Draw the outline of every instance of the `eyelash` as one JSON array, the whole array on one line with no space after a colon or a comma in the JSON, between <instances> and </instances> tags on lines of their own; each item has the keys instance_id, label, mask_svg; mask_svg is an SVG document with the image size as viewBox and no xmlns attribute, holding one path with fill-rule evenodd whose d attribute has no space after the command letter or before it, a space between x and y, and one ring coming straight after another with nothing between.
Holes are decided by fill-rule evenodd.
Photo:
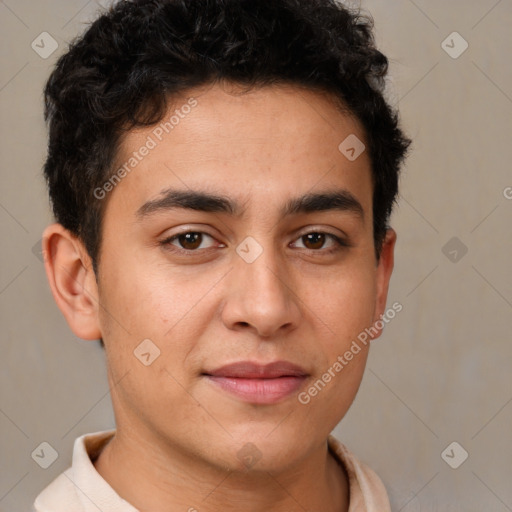
<instances>
[{"instance_id":1,"label":"eyelash","mask_svg":"<svg viewBox=\"0 0 512 512\"><path fill-rule=\"evenodd\" d=\"M202 251L207 251L213 248L199 249L184 249L175 246L171 243L180 237L189 234L200 234L215 239L212 235L201 231L190 231L185 231L169 237L161 241L160 243L165 249L173 252L192 256ZM331 233L322 231L309 231L298 236L295 240L298 240L311 234L317 234L324 235L334 241L336 245L329 249L304 249L310 253L332 254L351 246L347 241Z\"/></svg>"},{"instance_id":2,"label":"eyelash","mask_svg":"<svg viewBox=\"0 0 512 512\"><path fill-rule=\"evenodd\" d=\"M335 246L329 249L306 249L309 253L326 254L331 254L336 253L346 248L350 247L350 244L346 241L338 236L328 232L320 231L309 231L299 236L296 240L299 240L308 235L313 234L318 234L326 236L326 242L329 238L335 242Z\"/></svg>"}]
</instances>

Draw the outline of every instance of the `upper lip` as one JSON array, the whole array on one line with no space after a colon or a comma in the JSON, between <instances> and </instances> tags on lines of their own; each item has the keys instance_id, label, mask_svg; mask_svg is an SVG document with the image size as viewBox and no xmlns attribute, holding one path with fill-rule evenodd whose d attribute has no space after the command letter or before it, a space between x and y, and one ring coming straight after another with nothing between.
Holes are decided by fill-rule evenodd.
<instances>
[{"instance_id":1,"label":"upper lip","mask_svg":"<svg viewBox=\"0 0 512 512\"><path fill-rule=\"evenodd\" d=\"M268 379L289 376L296 376L303 377L308 375L304 369L292 363L285 361L277 361L266 364L262 364L250 361L241 361L226 365L214 370L205 372L206 375L217 377L257 379Z\"/></svg>"}]
</instances>

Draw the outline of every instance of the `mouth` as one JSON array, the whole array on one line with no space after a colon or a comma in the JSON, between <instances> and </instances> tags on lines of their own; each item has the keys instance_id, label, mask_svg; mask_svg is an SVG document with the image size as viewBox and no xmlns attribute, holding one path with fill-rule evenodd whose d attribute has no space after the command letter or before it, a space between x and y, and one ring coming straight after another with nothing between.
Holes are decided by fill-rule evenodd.
<instances>
[{"instance_id":1,"label":"mouth","mask_svg":"<svg viewBox=\"0 0 512 512\"><path fill-rule=\"evenodd\" d=\"M278 361L263 365L249 361L244 361L230 364L211 371L204 372L203 376L219 389L246 402L257 404L272 404L280 402L299 390L309 375L303 368L286 361Z\"/></svg>"}]
</instances>

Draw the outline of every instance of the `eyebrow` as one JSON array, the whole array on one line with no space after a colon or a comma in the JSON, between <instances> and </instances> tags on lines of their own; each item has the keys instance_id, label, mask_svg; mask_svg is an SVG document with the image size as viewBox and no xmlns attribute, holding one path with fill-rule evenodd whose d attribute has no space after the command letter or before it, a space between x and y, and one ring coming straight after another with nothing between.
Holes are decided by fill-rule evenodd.
<instances>
[{"instance_id":1,"label":"eyebrow","mask_svg":"<svg viewBox=\"0 0 512 512\"><path fill-rule=\"evenodd\" d=\"M337 190L320 193L310 193L291 200L286 204L282 212L282 216L287 216L302 213L309 213L333 210L354 213L364 221L364 210L361 204L352 193L346 190Z\"/></svg>"},{"instance_id":2,"label":"eyebrow","mask_svg":"<svg viewBox=\"0 0 512 512\"><path fill-rule=\"evenodd\" d=\"M187 191L172 189L168 189L161 192L161 197L144 203L137 211L137 217L143 218L155 213L172 209L180 208L213 213L227 213L231 215L237 215L241 214L241 206L225 197L218 195L205 192L189 190Z\"/></svg>"},{"instance_id":3,"label":"eyebrow","mask_svg":"<svg viewBox=\"0 0 512 512\"><path fill-rule=\"evenodd\" d=\"M246 209L239 203L227 197L202 191L167 189L162 192L159 198L147 201L137 211L137 217L141 220L154 214L172 209L185 209L213 213L224 213L234 216L242 216ZM364 210L360 202L348 190L342 190L329 191L318 193L309 193L289 201L285 204L280 213L282 217L304 213L322 212L334 210L354 213L364 221Z\"/></svg>"}]
</instances>

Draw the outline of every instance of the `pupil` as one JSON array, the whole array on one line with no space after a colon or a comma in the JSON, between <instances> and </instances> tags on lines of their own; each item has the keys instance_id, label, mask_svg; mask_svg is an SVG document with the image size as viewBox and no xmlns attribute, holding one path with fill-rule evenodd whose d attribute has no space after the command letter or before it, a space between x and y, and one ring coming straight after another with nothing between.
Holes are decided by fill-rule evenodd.
<instances>
[{"instance_id":1,"label":"pupil","mask_svg":"<svg viewBox=\"0 0 512 512\"><path fill-rule=\"evenodd\" d=\"M324 245L325 239L325 235L321 233L311 233L305 236L305 237L307 241L307 244L309 244L310 248L318 249L322 247Z\"/></svg>"},{"instance_id":2,"label":"pupil","mask_svg":"<svg viewBox=\"0 0 512 512\"><path fill-rule=\"evenodd\" d=\"M200 233L187 233L180 236L180 243L184 249L195 249L201 245L202 237Z\"/></svg>"}]
</instances>

